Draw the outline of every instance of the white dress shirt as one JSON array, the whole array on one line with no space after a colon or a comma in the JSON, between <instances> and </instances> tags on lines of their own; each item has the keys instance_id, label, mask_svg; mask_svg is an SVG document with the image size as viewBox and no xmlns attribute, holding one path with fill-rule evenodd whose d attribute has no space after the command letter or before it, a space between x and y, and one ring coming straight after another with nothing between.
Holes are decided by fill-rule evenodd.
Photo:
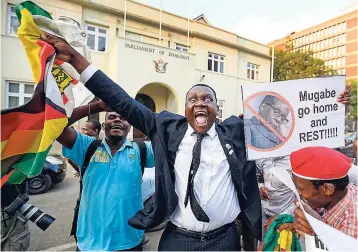
<instances>
[{"instance_id":1,"label":"white dress shirt","mask_svg":"<svg viewBox=\"0 0 358 252\"><path fill-rule=\"evenodd\" d=\"M234 221L240 212L240 208L236 190L232 180L229 164L226 157L219 139L214 124L210 129L207 136L202 140L200 165L194 179L194 192L199 204L210 219L210 223L201 222L196 219L190 207L190 202L185 208L184 203L187 187L188 177L192 159L192 151L196 140L196 136L192 127L189 124L187 131L178 149L174 166L175 174L175 190L179 199L178 205L169 220L177 226L183 228L193 231L202 232L207 232L218 228Z\"/></svg>"}]
</instances>

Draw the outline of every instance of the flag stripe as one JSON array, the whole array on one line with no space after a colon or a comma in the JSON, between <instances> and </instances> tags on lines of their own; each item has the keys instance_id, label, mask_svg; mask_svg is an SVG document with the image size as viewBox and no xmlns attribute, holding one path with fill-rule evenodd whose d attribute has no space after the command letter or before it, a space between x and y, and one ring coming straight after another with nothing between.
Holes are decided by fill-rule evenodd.
<instances>
[{"instance_id":1,"label":"flag stripe","mask_svg":"<svg viewBox=\"0 0 358 252\"><path fill-rule=\"evenodd\" d=\"M15 131L32 130L42 130L44 125L44 117L45 113L43 112L35 114L31 114L24 112L13 112L15 113L11 113L4 115L2 115L2 122L12 122L6 125L2 125L1 134L1 140L4 141L8 140L13 132Z\"/></svg>"},{"instance_id":2,"label":"flag stripe","mask_svg":"<svg viewBox=\"0 0 358 252\"><path fill-rule=\"evenodd\" d=\"M15 9L17 17L20 23L21 23L22 19L22 15L21 11L24 9L27 9L30 13L32 15L39 15L44 16L50 19L52 19L51 15L45 10L32 3L31 1L24 1L26 2L22 2L21 5L16 6L19 7Z\"/></svg>"},{"instance_id":3,"label":"flag stripe","mask_svg":"<svg viewBox=\"0 0 358 252\"><path fill-rule=\"evenodd\" d=\"M37 130L30 130L14 131L11 136L11 137L6 143L4 150L2 151L1 160L2 160L11 156L25 153L30 152L34 153L38 151L41 140L43 129L39 129Z\"/></svg>"}]
</instances>

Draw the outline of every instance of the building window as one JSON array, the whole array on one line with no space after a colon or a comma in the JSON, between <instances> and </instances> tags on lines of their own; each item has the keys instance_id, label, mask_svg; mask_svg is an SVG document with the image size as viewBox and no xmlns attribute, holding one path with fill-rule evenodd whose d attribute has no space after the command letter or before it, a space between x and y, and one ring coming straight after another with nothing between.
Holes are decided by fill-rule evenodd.
<instances>
[{"instance_id":1,"label":"building window","mask_svg":"<svg viewBox=\"0 0 358 252\"><path fill-rule=\"evenodd\" d=\"M342 34L341 37L341 41L343 44L346 40L346 36L345 35L347 34Z\"/></svg>"},{"instance_id":2,"label":"building window","mask_svg":"<svg viewBox=\"0 0 358 252\"><path fill-rule=\"evenodd\" d=\"M333 34L336 34L337 32L337 26L335 24L333 27Z\"/></svg>"},{"instance_id":3,"label":"building window","mask_svg":"<svg viewBox=\"0 0 358 252\"><path fill-rule=\"evenodd\" d=\"M97 51L105 52L106 48L106 44L107 38L106 40L107 34L107 28L104 28L104 27L87 24L87 45L88 45L90 49Z\"/></svg>"},{"instance_id":4,"label":"building window","mask_svg":"<svg viewBox=\"0 0 358 252\"><path fill-rule=\"evenodd\" d=\"M224 105L225 101L223 100L218 100L218 105L219 109L217 114L218 120L219 118L222 122L223 118L223 113Z\"/></svg>"},{"instance_id":5,"label":"building window","mask_svg":"<svg viewBox=\"0 0 358 252\"><path fill-rule=\"evenodd\" d=\"M337 61L337 67L340 68L341 64L341 58L338 58Z\"/></svg>"},{"instance_id":6,"label":"building window","mask_svg":"<svg viewBox=\"0 0 358 252\"><path fill-rule=\"evenodd\" d=\"M333 48L333 57L336 57L337 55L337 48Z\"/></svg>"},{"instance_id":7,"label":"building window","mask_svg":"<svg viewBox=\"0 0 358 252\"><path fill-rule=\"evenodd\" d=\"M208 52L208 70L210 71L223 73L224 71L224 56Z\"/></svg>"},{"instance_id":8,"label":"building window","mask_svg":"<svg viewBox=\"0 0 358 252\"><path fill-rule=\"evenodd\" d=\"M341 31L341 24L337 24L337 33L340 33Z\"/></svg>"},{"instance_id":9,"label":"building window","mask_svg":"<svg viewBox=\"0 0 358 252\"><path fill-rule=\"evenodd\" d=\"M188 47L187 46L176 43L175 45L176 49L177 50L185 52L188 52Z\"/></svg>"},{"instance_id":10,"label":"building window","mask_svg":"<svg viewBox=\"0 0 358 252\"><path fill-rule=\"evenodd\" d=\"M344 69L342 69L342 75L345 75L346 74L346 70Z\"/></svg>"},{"instance_id":11,"label":"building window","mask_svg":"<svg viewBox=\"0 0 358 252\"><path fill-rule=\"evenodd\" d=\"M14 5L10 4L8 6L8 24L7 31L9 35L17 35L17 32L20 25L17 18L15 11Z\"/></svg>"},{"instance_id":12,"label":"building window","mask_svg":"<svg viewBox=\"0 0 358 252\"><path fill-rule=\"evenodd\" d=\"M24 104L28 102L31 98L34 91L34 85L29 83L21 83L13 81L7 81L6 84L6 107L9 108L16 107Z\"/></svg>"},{"instance_id":13,"label":"building window","mask_svg":"<svg viewBox=\"0 0 358 252\"><path fill-rule=\"evenodd\" d=\"M248 63L247 66L247 78L250 79L255 80L259 80L259 65L254 64L250 63Z\"/></svg>"},{"instance_id":14,"label":"building window","mask_svg":"<svg viewBox=\"0 0 358 252\"><path fill-rule=\"evenodd\" d=\"M313 39L315 42L316 38L316 32L314 32L313 35Z\"/></svg>"},{"instance_id":15,"label":"building window","mask_svg":"<svg viewBox=\"0 0 358 252\"><path fill-rule=\"evenodd\" d=\"M346 22L343 22L342 25L342 30L343 32L346 31Z\"/></svg>"},{"instance_id":16,"label":"building window","mask_svg":"<svg viewBox=\"0 0 358 252\"><path fill-rule=\"evenodd\" d=\"M341 60L341 65L344 66L345 66L345 57L342 57Z\"/></svg>"},{"instance_id":17,"label":"building window","mask_svg":"<svg viewBox=\"0 0 358 252\"><path fill-rule=\"evenodd\" d=\"M341 49L341 50L343 56L346 52L346 48L344 44Z\"/></svg>"}]
</instances>

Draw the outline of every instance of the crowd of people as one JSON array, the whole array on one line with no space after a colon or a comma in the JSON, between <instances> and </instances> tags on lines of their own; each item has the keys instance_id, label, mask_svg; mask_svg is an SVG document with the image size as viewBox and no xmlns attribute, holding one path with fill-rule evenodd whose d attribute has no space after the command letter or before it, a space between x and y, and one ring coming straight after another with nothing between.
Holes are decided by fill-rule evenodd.
<instances>
[{"instance_id":1,"label":"crowd of people","mask_svg":"<svg viewBox=\"0 0 358 252\"><path fill-rule=\"evenodd\" d=\"M258 141L254 131L260 130L258 125L249 132L244 132L244 122L239 116L233 116L221 122L217 118L218 109L216 91L208 85L198 83L187 91L185 105L185 116L174 114L167 111L155 113L131 97L116 83L95 67L61 38L46 34L41 38L56 49L58 59L69 63L80 73L80 81L100 100L74 109L68 124L57 141L63 145L63 154L76 171L80 179L80 193L75 210L71 234L75 236L78 251L95 250L116 251L120 250L143 251L144 231L159 225L164 221L168 221L158 245L158 250L238 251L242 250L269 250L268 241L273 237L272 230L279 235L284 230L293 233L295 238L316 234L305 216L304 211L328 225L354 238L358 239L358 200L356 168L346 156L333 149L322 147L307 147L294 152L289 156L248 161L246 157L245 134L250 134L250 144L267 148L276 143ZM141 189L143 168L155 167L155 192L149 205L143 208ZM300 198L271 171L277 167L290 173ZM93 120L86 121L78 132L72 127L73 123L89 115L89 110L91 114L106 112L103 124ZM150 141L129 141L127 137L132 126L144 133ZM273 100L264 101L265 109L282 119L284 113L278 112ZM350 91L348 87L338 98L338 102L349 104ZM101 130L105 131L103 139L98 138Z\"/></svg>"},{"instance_id":2,"label":"crowd of people","mask_svg":"<svg viewBox=\"0 0 358 252\"><path fill-rule=\"evenodd\" d=\"M57 48L57 57L70 63L81 74L80 79L90 91L102 100L91 104L76 108L71 118L71 123L88 115L87 111L94 112L107 111L103 126L105 137L94 153L87 167L88 171L83 178L83 187L76 235L79 250L142 250L143 230L153 227L169 219L158 246L158 250L241 250L241 234L244 239L243 245L257 250L256 242L265 240L265 232L271 223L285 215L292 216L291 221L280 223L277 232L284 230L292 231L302 236L315 234L308 222L300 205L312 216L348 235L357 239L357 186L351 183L348 174L352 167L350 159L335 150L323 147L309 147L293 152L290 156L264 159L251 162L246 160L243 121L235 115L222 122L217 121L217 100L215 90L204 84L197 84L187 92L185 106L185 117L165 111L154 113L128 95L125 91L73 49L63 40L46 34L42 39ZM152 142L146 144L146 167L156 166L156 191L149 208L142 209L140 191L141 181L139 147L126 139L131 124L146 135ZM63 153L81 167L90 146L94 139L83 135L67 127L58 140L64 147ZM296 198L295 193L271 173L271 167L279 167L288 171L292 177L300 197ZM346 89L337 100L343 103L349 103L350 90Z\"/></svg>"}]
</instances>

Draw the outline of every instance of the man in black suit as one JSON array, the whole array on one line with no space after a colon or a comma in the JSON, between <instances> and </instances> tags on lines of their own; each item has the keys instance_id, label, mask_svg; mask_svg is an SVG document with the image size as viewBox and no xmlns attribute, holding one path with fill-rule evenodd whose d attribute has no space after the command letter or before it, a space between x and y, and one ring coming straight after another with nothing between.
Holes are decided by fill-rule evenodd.
<instances>
[{"instance_id":1,"label":"man in black suit","mask_svg":"<svg viewBox=\"0 0 358 252\"><path fill-rule=\"evenodd\" d=\"M249 230L257 239L261 239L261 206L254 162L248 162L246 158L243 121L236 116L232 116L219 124L215 123L218 108L215 91L208 86L200 84L195 86L188 91L186 99L185 117L165 111L158 113L153 112L127 94L123 89L90 63L63 40L46 34L42 39L55 47L57 51L56 58L70 63L81 75L80 80L93 94L101 99L112 109L123 116L128 122L151 139L155 156L156 178L155 193L152 203L129 220L130 225L139 229L147 229L160 225L166 218L170 220L161 238L158 250L241 250L234 221L239 213Z\"/></svg>"}]
</instances>

